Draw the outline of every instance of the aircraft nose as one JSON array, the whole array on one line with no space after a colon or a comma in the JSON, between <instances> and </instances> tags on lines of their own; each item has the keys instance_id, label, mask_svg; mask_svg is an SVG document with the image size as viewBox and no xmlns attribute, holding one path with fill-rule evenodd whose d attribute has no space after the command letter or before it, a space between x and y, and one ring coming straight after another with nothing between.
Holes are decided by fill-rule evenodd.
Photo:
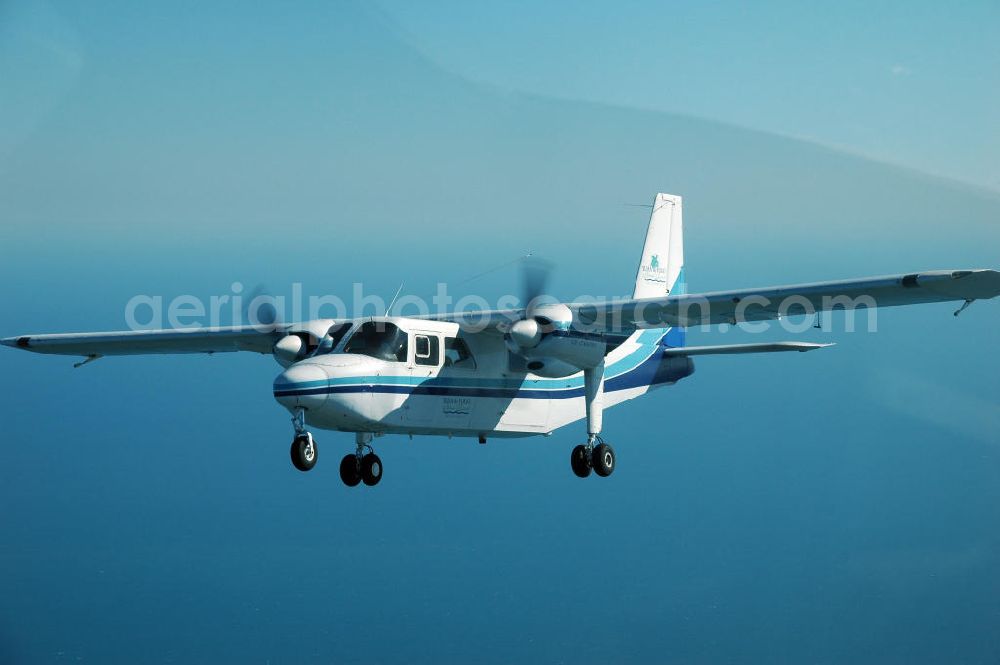
<instances>
[{"instance_id":1,"label":"aircraft nose","mask_svg":"<svg viewBox=\"0 0 1000 665\"><path fill-rule=\"evenodd\" d=\"M322 406L327 400L328 375L321 366L313 363L299 363L289 367L276 378L273 385L273 392L276 400L290 410L301 408L315 410Z\"/></svg>"}]
</instances>

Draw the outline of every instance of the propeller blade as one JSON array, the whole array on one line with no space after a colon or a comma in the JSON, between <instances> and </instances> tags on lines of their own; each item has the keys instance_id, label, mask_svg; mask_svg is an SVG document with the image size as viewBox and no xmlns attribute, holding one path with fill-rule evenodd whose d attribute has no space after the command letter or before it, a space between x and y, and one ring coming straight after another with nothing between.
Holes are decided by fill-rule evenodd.
<instances>
[{"instance_id":1,"label":"propeller blade","mask_svg":"<svg viewBox=\"0 0 1000 665\"><path fill-rule=\"evenodd\" d=\"M245 305L244 320L253 325L272 326L278 323L277 299L271 295L265 285L259 283L244 300Z\"/></svg>"},{"instance_id":2,"label":"propeller blade","mask_svg":"<svg viewBox=\"0 0 1000 665\"><path fill-rule=\"evenodd\" d=\"M552 264L548 261L532 256L526 256L521 262L522 294L522 305L526 307L540 297L546 295L545 291L552 269Z\"/></svg>"}]
</instances>

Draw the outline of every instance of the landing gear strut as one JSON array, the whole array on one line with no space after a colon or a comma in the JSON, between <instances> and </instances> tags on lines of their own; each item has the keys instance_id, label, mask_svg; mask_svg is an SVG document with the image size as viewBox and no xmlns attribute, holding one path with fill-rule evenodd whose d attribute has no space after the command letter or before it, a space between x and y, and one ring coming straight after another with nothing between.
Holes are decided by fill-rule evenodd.
<instances>
[{"instance_id":1,"label":"landing gear strut","mask_svg":"<svg viewBox=\"0 0 1000 665\"><path fill-rule=\"evenodd\" d=\"M315 466L318 456L318 450L311 434L305 428L304 409L297 409L292 419L296 434L291 445L290 454L293 466L300 471L309 471Z\"/></svg>"},{"instance_id":2,"label":"landing gear strut","mask_svg":"<svg viewBox=\"0 0 1000 665\"><path fill-rule=\"evenodd\" d=\"M342 480L348 487L354 487L363 481L365 485L372 486L376 485L381 481L383 468L381 460L374 452L370 444L374 436L370 433L360 433L356 434L356 453L346 455L341 461L340 474Z\"/></svg>"},{"instance_id":3,"label":"landing gear strut","mask_svg":"<svg viewBox=\"0 0 1000 665\"><path fill-rule=\"evenodd\" d=\"M571 452L571 467L575 475L582 478L589 476L592 471L601 477L609 477L615 468L616 460L615 453L612 447L603 441L599 434L602 428L604 369L604 362L595 367L584 371L586 418L587 423L588 439L586 444L576 446Z\"/></svg>"}]
</instances>

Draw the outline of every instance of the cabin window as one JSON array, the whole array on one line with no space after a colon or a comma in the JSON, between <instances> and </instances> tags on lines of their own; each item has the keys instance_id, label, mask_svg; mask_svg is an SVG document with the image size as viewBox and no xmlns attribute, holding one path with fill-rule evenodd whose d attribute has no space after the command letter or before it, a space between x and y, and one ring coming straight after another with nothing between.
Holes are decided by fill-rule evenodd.
<instances>
[{"instance_id":1,"label":"cabin window","mask_svg":"<svg viewBox=\"0 0 1000 665\"><path fill-rule=\"evenodd\" d=\"M444 366L468 369L475 369L476 365L475 361L464 339L458 338L445 338L444 349Z\"/></svg>"},{"instance_id":2,"label":"cabin window","mask_svg":"<svg viewBox=\"0 0 1000 665\"><path fill-rule=\"evenodd\" d=\"M419 365L436 366L439 364L439 339L437 336L421 335L415 335L415 364Z\"/></svg>"},{"instance_id":3,"label":"cabin window","mask_svg":"<svg viewBox=\"0 0 1000 665\"><path fill-rule=\"evenodd\" d=\"M407 334L391 323L369 321L359 326L345 346L344 353L354 353L392 362L406 362L408 349L407 342Z\"/></svg>"}]
</instances>

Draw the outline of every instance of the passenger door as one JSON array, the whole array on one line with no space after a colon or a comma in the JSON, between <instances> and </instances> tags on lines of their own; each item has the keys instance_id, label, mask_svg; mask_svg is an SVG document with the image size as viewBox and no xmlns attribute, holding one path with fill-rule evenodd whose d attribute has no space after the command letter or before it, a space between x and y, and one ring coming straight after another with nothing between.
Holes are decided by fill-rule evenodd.
<instances>
[{"instance_id":1,"label":"passenger door","mask_svg":"<svg viewBox=\"0 0 1000 665\"><path fill-rule=\"evenodd\" d=\"M405 423L427 427L440 427L443 405L443 398L435 388L434 383L439 374L442 362L442 340L438 333L422 331L411 331L409 365L412 391L404 402L403 419Z\"/></svg>"},{"instance_id":2,"label":"passenger door","mask_svg":"<svg viewBox=\"0 0 1000 665\"><path fill-rule=\"evenodd\" d=\"M481 398L474 398L470 389L474 387L477 376L477 365L466 341L461 337L447 336L443 337L442 366L438 376L438 382L441 393L441 421L443 425L456 431L468 429L476 404Z\"/></svg>"}]
</instances>

